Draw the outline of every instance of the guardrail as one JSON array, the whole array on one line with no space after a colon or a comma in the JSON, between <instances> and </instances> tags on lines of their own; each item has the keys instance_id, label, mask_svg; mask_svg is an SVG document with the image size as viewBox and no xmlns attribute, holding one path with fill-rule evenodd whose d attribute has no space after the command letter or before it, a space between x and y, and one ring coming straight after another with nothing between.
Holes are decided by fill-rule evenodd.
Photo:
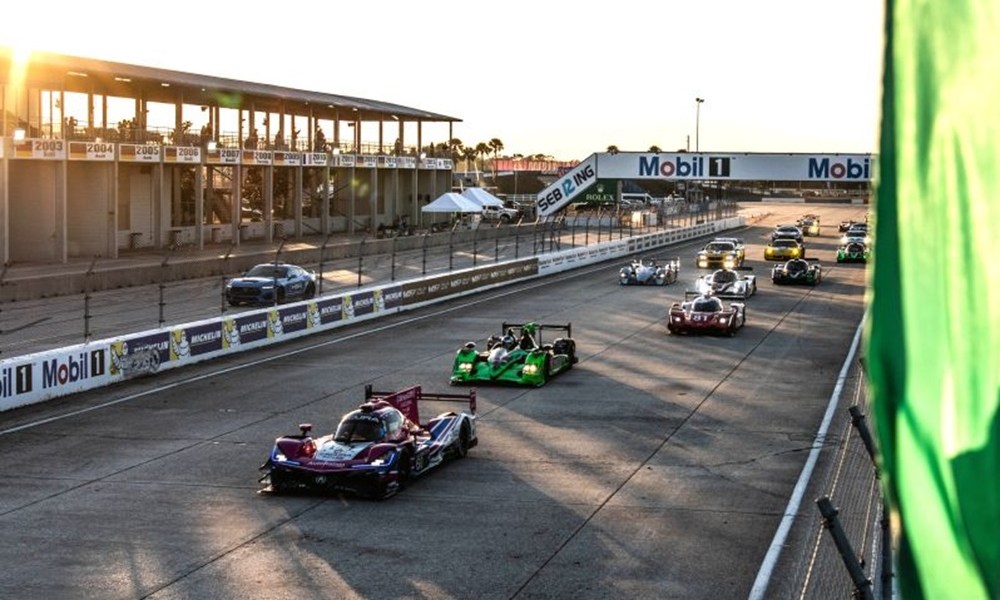
<instances>
[{"instance_id":1,"label":"guardrail","mask_svg":"<svg viewBox=\"0 0 1000 600\"><path fill-rule=\"evenodd\" d=\"M442 274L364 288L327 297L127 334L0 361L0 411L36 403L236 353L290 340L452 298L612 259L733 228L744 223L741 216L681 228L597 243L589 246L540 254L530 257L452 271Z\"/></svg>"}]
</instances>

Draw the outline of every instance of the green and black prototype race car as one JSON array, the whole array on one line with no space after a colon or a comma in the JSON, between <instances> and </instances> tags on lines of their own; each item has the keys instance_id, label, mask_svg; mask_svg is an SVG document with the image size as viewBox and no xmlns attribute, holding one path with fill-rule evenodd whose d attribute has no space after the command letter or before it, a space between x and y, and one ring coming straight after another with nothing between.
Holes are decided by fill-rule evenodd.
<instances>
[{"instance_id":1,"label":"green and black prototype race car","mask_svg":"<svg viewBox=\"0 0 1000 600\"><path fill-rule=\"evenodd\" d=\"M548 325L531 322L520 324L505 323L501 327L502 335L493 335L488 338L485 350L480 350L474 342L469 342L457 351L451 378L451 384L472 383L503 383L521 385L541 386L558 374L568 370L578 361L575 351L575 342L571 336L571 324L561 325ZM556 338L550 343L543 342L543 331L552 330L565 332L565 336Z\"/></svg>"}]
</instances>

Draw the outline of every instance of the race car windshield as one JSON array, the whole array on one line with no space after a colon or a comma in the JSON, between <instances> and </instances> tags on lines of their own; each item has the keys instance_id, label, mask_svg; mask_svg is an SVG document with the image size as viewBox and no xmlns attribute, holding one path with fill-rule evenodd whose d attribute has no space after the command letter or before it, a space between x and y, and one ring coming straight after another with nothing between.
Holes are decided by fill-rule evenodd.
<instances>
[{"instance_id":1,"label":"race car windshield","mask_svg":"<svg viewBox=\"0 0 1000 600\"><path fill-rule=\"evenodd\" d=\"M249 270L246 275L248 277L269 277L284 278L288 272L286 267L270 265L257 265Z\"/></svg>"},{"instance_id":2,"label":"race car windshield","mask_svg":"<svg viewBox=\"0 0 1000 600\"><path fill-rule=\"evenodd\" d=\"M804 271L808 268L805 262L800 260L795 260L793 261L789 261L786 266L787 271L794 273Z\"/></svg>"},{"instance_id":3,"label":"race car windshield","mask_svg":"<svg viewBox=\"0 0 1000 600\"><path fill-rule=\"evenodd\" d=\"M721 311L722 307L721 301L716 298L699 298L694 301L692 308L693 311L698 312L714 312Z\"/></svg>"},{"instance_id":4,"label":"race car windshield","mask_svg":"<svg viewBox=\"0 0 1000 600\"><path fill-rule=\"evenodd\" d=\"M727 270L717 270L713 275L713 283L731 283L736 281L737 277L735 272Z\"/></svg>"},{"instance_id":5,"label":"race car windshield","mask_svg":"<svg viewBox=\"0 0 1000 600\"><path fill-rule=\"evenodd\" d=\"M714 243L710 243L706 248L706 250L714 252L725 252L734 250L734 245L730 243L725 243L718 242Z\"/></svg>"},{"instance_id":6,"label":"race car windshield","mask_svg":"<svg viewBox=\"0 0 1000 600\"><path fill-rule=\"evenodd\" d=\"M371 442L380 440L382 433L382 426L381 422L375 419L346 419L338 427L335 437L335 442L346 443Z\"/></svg>"},{"instance_id":7,"label":"race car windshield","mask_svg":"<svg viewBox=\"0 0 1000 600\"><path fill-rule=\"evenodd\" d=\"M859 253L864 252L865 248L863 244L857 243L852 243L847 245L847 251L853 253Z\"/></svg>"}]
</instances>

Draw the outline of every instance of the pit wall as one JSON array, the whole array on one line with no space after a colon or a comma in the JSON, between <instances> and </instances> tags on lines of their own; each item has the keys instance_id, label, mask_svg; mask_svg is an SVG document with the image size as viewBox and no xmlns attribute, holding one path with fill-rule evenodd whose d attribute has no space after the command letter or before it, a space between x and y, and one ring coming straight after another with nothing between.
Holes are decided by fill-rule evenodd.
<instances>
[{"instance_id":1,"label":"pit wall","mask_svg":"<svg viewBox=\"0 0 1000 600\"><path fill-rule=\"evenodd\" d=\"M655 249L745 225L741 216L682 228L603 242L597 244L410 280L360 289L353 292L117 336L43 352L0 360L0 411L33 404L212 359L279 343L453 298Z\"/></svg>"}]
</instances>

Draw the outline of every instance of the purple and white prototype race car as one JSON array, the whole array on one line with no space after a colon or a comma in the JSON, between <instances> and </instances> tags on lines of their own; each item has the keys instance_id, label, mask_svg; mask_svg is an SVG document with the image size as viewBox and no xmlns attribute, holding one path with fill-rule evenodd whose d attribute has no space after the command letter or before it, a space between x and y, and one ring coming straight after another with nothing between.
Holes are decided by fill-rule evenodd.
<instances>
[{"instance_id":1,"label":"purple and white prototype race car","mask_svg":"<svg viewBox=\"0 0 1000 600\"><path fill-rule=\"evenodd\" d=\"M427 472L453 458L463 458L478 441L476 434L476 393L474 389L465 394L429 394L414 386L394 393L374 392L369 384L365 391L365 402L342 418L335 433L314 438L311 424L300 424L300 434L279 437L265 463L260 467L264 472L259 481L268 485L264 490L277 493L297 490L342 491L377 499L387 498L399 492L410 480ZM421 424L418 406L429 401L465 403L469 412L444 412Z\"/></svg>"}]
</instances>

